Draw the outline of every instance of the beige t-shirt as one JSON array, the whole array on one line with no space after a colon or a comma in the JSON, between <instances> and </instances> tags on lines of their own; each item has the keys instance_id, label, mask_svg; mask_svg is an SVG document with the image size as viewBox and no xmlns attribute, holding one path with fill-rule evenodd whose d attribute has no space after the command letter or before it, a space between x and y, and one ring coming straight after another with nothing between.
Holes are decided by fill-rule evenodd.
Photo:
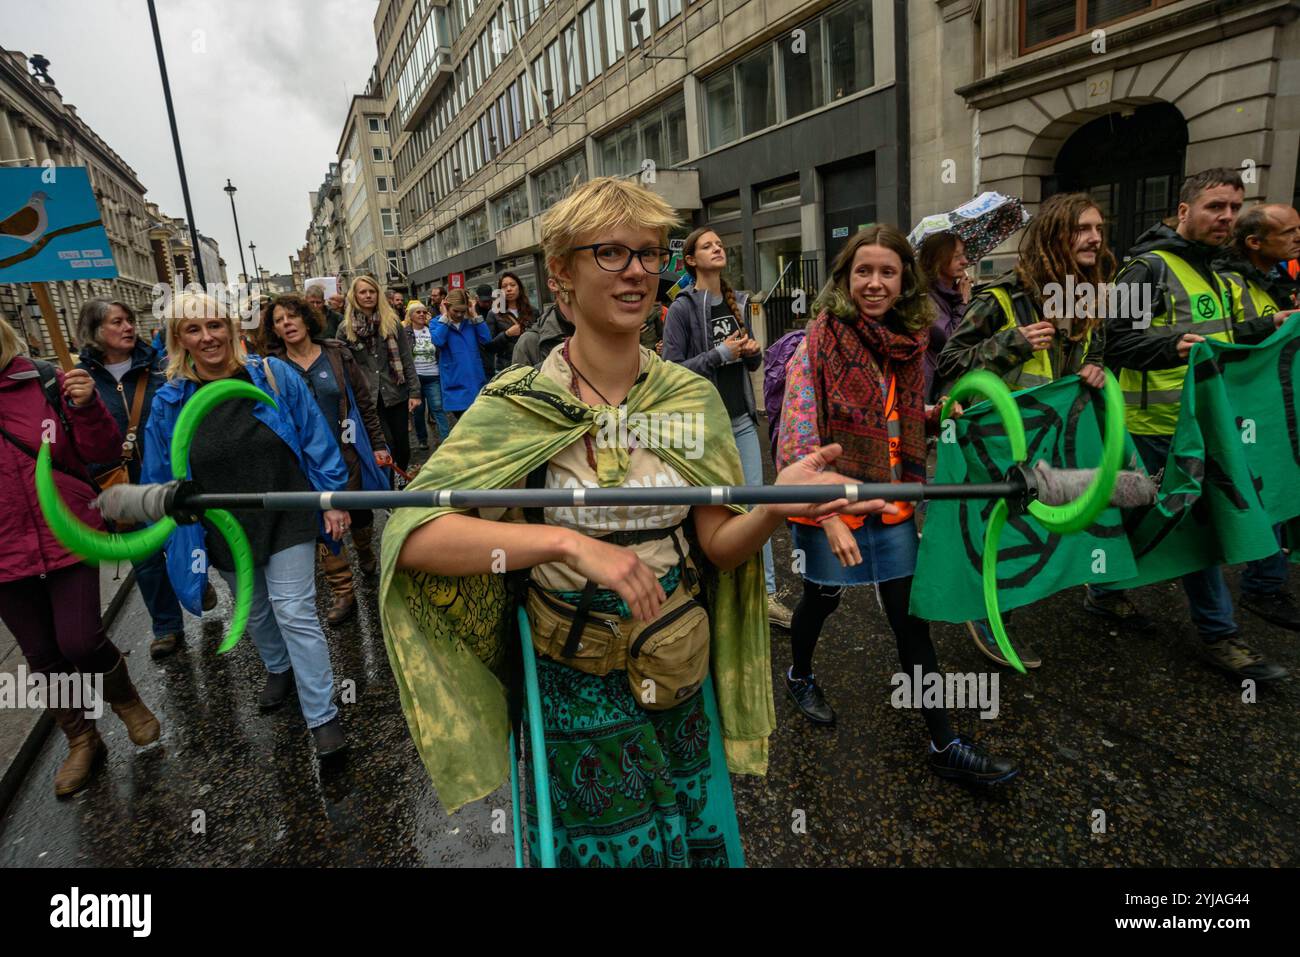
<instances>
[{"instance_id":1,"label":"beige t-shirt","mask_svg":"<svg viewBox=\"0 0 1300 957\"><path fill-rule=\"evenodd\" d=\"M669 528L685 520L689 511L689 506L630 506L626 507L548 507L543 510L545 523L573 529L594 538L618 531ZM581 437L549 460L546 488L600 488L597 475L588 462L585 442ZM689 483L671 466L648 448L631 448L629 455L629 468L622 487L686 487ZM670 538L666 537L629 546L656 576L662 576L680 561ZM546 563L532 568L532 580L545 589L561 591L577 591L585 585L585 579L562 563ZM573 377L560 349L556 347L542 363L540 371L560 385L568 387ZM478 517L488 520L526 522L522 509L479 509ZM676 533L684 554L688 547L682 529ZM649 353L642 348L641 365L643 370ZM514 487L524 487L525 481L521 479Z\"/></svg>"}]
</instances>

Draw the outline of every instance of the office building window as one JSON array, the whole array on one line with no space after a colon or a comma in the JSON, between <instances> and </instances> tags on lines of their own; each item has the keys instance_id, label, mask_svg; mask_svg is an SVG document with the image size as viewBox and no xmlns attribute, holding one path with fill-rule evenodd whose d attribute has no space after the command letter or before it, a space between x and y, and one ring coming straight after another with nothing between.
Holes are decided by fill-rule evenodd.
<instances>
[{"instance_id":1,"label":"office building window","mask_svg":"<svg viewBox=\"0 0 1300 957\"><path fill-rule=\"evenodd\" d=\"M802 26L802 43L796 48L796 40L790 36L782 37L778 42L781 52L787 117L797 116L826 104L824 76L825 65L822 53L822 21L818 20Z\"/></svg>"},{"instance_id":2,"label":"office building window","mask_svg":"<svg viewBox=\"0 0 1300 957\"><path fill-rule=\"evenodd\" d=\"M388 192L389 190L387 177L379 176L381 177L377 177L377 192Z\"/></svg>"},{"instance_id":3,"label":"office building window","mask_svg":"<svg viewBox=\"0 0 1300 957\"><path fill-rule=\"evenodd\" d=\"M1022 52L1079 36L1096 28L1149 10L1172 0L1023 0L1019 3L1020 27L1020 46Z\"/></svg>"},{"instance_id":4,"label":"office building window","mask_svg":"<svg viewBox=\"0 0 1300 957\"><path fill-rule=\"evenodd\" d=\"M380 122L378 118L370 117L368 120L368 128L371 133L380 133Z\"/></svg>"},{"instance_id":5,"label":"office building window","mask_svg":"<svg viewBox=\"0 0 1300 957\"><path fill-rule=\"evenodd\" d=\"M459 253L462 248L458 228L458 223L454 223L437 233L442 258L448 258Z\"/></svg>"},{"instance_id":6,"label":"office building window","mask_svg":"<svg viewBox=\"0 0 1300 957\"><path fill-rule=\"evenodd\" d=\"M381 224L383 235L388 236L396 235L397 230L392 209L387 207L381 207L380 211L381 217Z\"/></svg>"},{"instance_id":7,"label":"office building window","mask_svg":"<svg viewBox=\"0 0 1300 957\"><path fill-rule=\"evenodd\" d=\"M829 43L830 85L831 99L836 99L870 87L874 81L873 43L869 0L856 1L826 16L826 33Z\"/></svg>"},{"instance_id":8,"label":"office building window","mask_svg":"<svg viewBox=\"0 0 1300 957\"><path fill-rule=\"evenodd\" d=\"M789 205L800 201L800 184L798 176L760 188L757 193L757 207L761 209Z\"/></svg>"},{"instance_id":9,"label":"office building window","mask_svg":"<svg viewBox=\"0 0 1300 957\"><path fill-rule=\"evenodd\" d=\"M720 219L739 216L742 212L739 192L728 196L720 197L705 203L706 221L711 222Z\"/></svg>"},{"instance_id":10,"label":"office building window","mask_svg":"<svg viewBox=\"0 0 1300 957\"><path fill-rule=\"evenodd\" d=\"M741 135L749 135L776 123L773 62L770 48L765 48L758 53L743 60L737 65L737 83L740 94Z\"/></svg>"},{"instance_id":11,"label":"office building window","mask_svg":"<svg viewBox=\"0 0 1300 957\"><path fill-rule=\"evenodd\" d=\"M491 201L495 229L499 231L528 218L529 214L526 185L522 183Z\"/></svg>"},{"instance_id":12,"label":"office building window","mask_svg":"<svg viewBox=\"0 0 1300 957\"><path fill-rule=\"evenodd\" d=\"M709 147L716 147L732 141L738 137L733 69L728 68L706 80L704 85Z\"/></svg>"},{"instance_id":13,"label":"office building window","mask_svg":"<svg viewBox=\"0 0 1300 957\"><path fill-rule=\"evenodd\" d=\"M490 241L491 237L487 221L487 215L485 207L480 207L465 215L461 221L465 242L465 248L469 249Z\"/></svg>"},{"instance_id":14,"label":"office building window","mask_svg":"<svg viewBox=\"0 0 1300 957\"><path fill-rule=\"evenodd\" d=\"M600 25L600 14L597 2L591 2L581 13L579 17L582 31L583 50L586 68L586 80L591 83L603 70Z\"/></svg>"},{"instance_id":15,"label":"office building window","mask_svg":"<svg viewBox=\"0 0 1300 957\"><path fill-rule=\"evenodd\" d=\"M374 147L372 150L372 157L373 161L378 162L384 161L385 156L383 148L379 147Z\"/></svg>"},{"instance_id":16,"label":"office building window","mask_svg":"<svg viewBox=\"0 0 1300 957\"><path fill-rule=\"evenodd\" d=\"M563 67L561 59L560 40L555 40L546 47L545 53L548 69L547 80L549 87L553 92L552 105L557 106L566 100L564 84Z\"/></svg>"},{"instance_id":17,"label":"office building window","mask_svg":"<svg viewBox=\"0 0 1300 957\"><path fill-rule=\"evenodd\" d=\"M587 175L585 153L580 150L544 170L535 177L539 206L538 213L543 212L566 195L575 182L584 181Z\"/></svg>"},{"instance_id":18,"label":"office building window","mask_svg":"<svg viewBox=\"0 0 1300 957\"><path fill-rule=\"evenodd\" d=\"M615 175L639 172L645 160L650 160L658 167L669 167L683 162L687 159L684 97L678 96L638 117L622 128L599 141L598 146L602 172L607 175Z\"/></svg>"},{"instance_id":19,"label":"office building window","mask_svg":"<svg viewBox=\"0 0 1300 957\"><path fill-rule=\"evenodd\" d=\"M650 14L650 0L628 0L628 9L629 21L628 25L629 37L629 47L636 47L647 41L654 30ZM632 22L631 18L638 10L643 13L637 22Z\"/></svg>"},{"instance_id":20,"label":"office building window","mask_svg":"<svg viewBox=\"0 0 1300 957\"><path fill-rule=\"evenodd\" d=\"M606 53L606 63L611 66L624 55L626 49L624 35L625 22L622 13L622 0L602 0L604 13Z\"/></svg>"},{"instance_id":21,"label":"office building window","mask_svg":"<svg viewBox=\"0 0 1300 957\"><path fill-rule=\"evenodd\" d=\"M582 89L583 81L578 21L574 20L564 28L562 33L563 43L563 52L565 60L565 72L568 96L573 97Z\"/></svg>"},{"instance_id":22,"label":"office building window","mask_svg":"<svg viewBox=\"0 0 1300 957\"><path fill-rule=\"evenodd\" d=\"M683 0L657 0L657 23L661 26L665 24L673 17L681 13L683 8Z\"/></svg>"}]
</instances>

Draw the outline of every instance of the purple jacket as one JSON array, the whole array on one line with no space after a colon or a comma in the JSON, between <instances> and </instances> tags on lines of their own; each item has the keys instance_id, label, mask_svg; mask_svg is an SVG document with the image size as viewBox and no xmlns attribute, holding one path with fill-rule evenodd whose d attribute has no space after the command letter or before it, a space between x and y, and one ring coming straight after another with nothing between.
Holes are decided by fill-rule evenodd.
<instances>
[{"instance_id":1,"label":"purple jacket","mask_svg":"<svg viewBox=\"0 0 1300 957\"><path fill-rule=\"evenodd\" d=\"M763 385L764 405L768 419L770 446L775 457L786 383L786 368L799 344L806 337L806 329L795 329L776 340L765 352Z\"/></svg>"},{"instance_id":2,"label":"purple jacket","mask_svg":"<svg viewBox=\"0 0 1300 957\"><path fill-rule=\"evenodd\" d=\"M924 359L925 393L927 402L932 403L938 398L933 393L933 384L938 358L948 339L956 330L962 319L966 306L957 290L946 287L937 282L930 285L929 294L936 308L937 318L931 327L929 344Z\"/></svg>"}]
</instances>

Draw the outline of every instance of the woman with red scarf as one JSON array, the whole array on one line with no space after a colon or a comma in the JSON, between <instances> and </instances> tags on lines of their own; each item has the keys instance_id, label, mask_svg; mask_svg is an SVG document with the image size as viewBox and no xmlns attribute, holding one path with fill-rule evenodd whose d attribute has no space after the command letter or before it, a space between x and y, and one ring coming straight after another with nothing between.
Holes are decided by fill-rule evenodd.
<instances>
[{"instance_id":1,"label":"woman with red scarf","mask_svg":"<svg viewBox=\"0 0 1300 957\"><path fill-rule=\"evenodd\" d=\"M924 363L932 315L925 284L905 235L890 225L872 225L849 240L832 265L830 285L815 305L817 315L790 361L777 450L778 470L824 444L839 443L844 450L835 467L866 482L923 482L926 476L926 430L937 431L939 407L926 405ZM890 511L868 516L833 515L819 520L792 519L794 547L805 556L804 593L794 611L791 627L793 664L785 679L787 690L805 716L816 723L832 724L835 717L811 671L813 650L826 619L835 610L846 587L874 585L896 638L904 674L913 682L918 671L943 686L927 622L908 614L918 543L912 503L897 502ZM1011 762L988 753L952 730L945 707L924 707L923 713L931 738L929 766L940 776L982 783L1001 783L1017 773Z\"/></svg>"}]
</instances>

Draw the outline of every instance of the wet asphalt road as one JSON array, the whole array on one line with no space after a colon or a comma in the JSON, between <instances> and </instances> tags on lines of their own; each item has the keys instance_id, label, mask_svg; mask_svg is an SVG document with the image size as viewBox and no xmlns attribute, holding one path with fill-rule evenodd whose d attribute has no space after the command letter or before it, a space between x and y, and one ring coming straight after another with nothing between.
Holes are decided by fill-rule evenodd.
<instances>
[{"instance_id":1,"label":"wet asphalt road","mask_svg":"<svg viewBox=\"0 0 1300 957\"><path fill-rule=\"evenodd\" d=\"M1296 675L1243 704L1240 684L1200 663L1178 584L1163 582L1135 596L1160 625L1151 637L1117 636L1092 624L1080 609L1082 590L1063 593L1016 617L1014 628L1042 654L1044 666L1026 676L999 672L1000 714L990 722L972 710L956 715L957 728L1016 758L1023 771L1013 783L989 794L939 780L924 767L926 737L919 714L892 708L889 676L899 669L892 638L871 589L854 589L828 623L816 656L816 672L840 718L836 728L813 727L797 715L778 678L790 661L782 631L772 633L778 721L768 778L735 778L737 804L750 866L959 866L982 865L1179 866L1296 865L1300 837L1300 650L1300 637L1239 613L1248 639ZM147 659L148 617L135 593L112 628L114 640L130 654L131 674L164 725L160 743L137 751L111 712L100 723L112 756L91 786L65 803L53 800L51 780L66 750L61 734L53 732L0 827L0 866L101 866L512 866L508 789L449 818L439 804L406 731L380 633L372 586L362 586L358 618L329 633L337 686L355 681L355 702L341 706L352 750L344 762L322 770L295 705L263 717L254 706L265 673L250 641L223 658L214 654L230 604L222 583L216 582L223 604L201 624L191 619L188 646L159 664ZM990 670L958 625L934 625L941 669L961 672ZM776 535L777 559L788 569L789 536ZM503 809L506 833L493 832L493 809ZM1104 811L1106 831L1093 833L1096 811Z\"/></svg>"}]
</instances>

